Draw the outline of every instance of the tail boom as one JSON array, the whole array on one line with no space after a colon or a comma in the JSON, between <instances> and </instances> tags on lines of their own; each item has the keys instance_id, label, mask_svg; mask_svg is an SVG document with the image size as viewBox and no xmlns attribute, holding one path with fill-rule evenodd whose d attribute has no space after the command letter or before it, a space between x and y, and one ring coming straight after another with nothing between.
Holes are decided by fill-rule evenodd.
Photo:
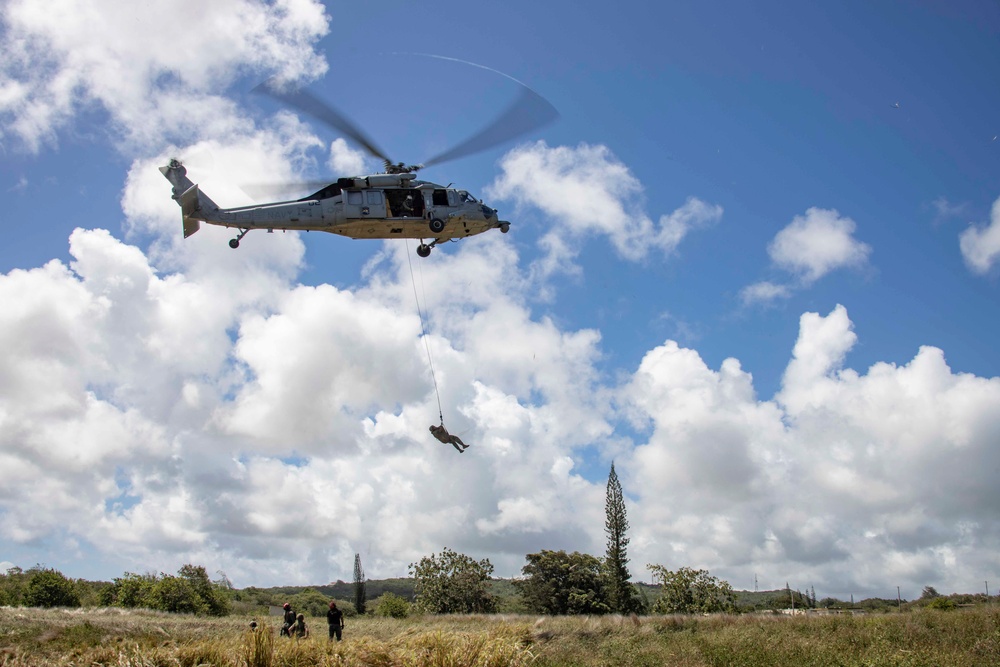
<instances>
[{"instance_id":1,"label":"tail boom","mask_svg":"<svg viewBox=\"0 0 1000 667\"><path fill-rule=\"evenodd\" d=\"M205 219L205 214L219 209L218 205L200 190L199 186L195 184L187 177L185 168L178 160L172 159L168 165L159 168L161 172L173 186L173 199L178 202L182 212L182 222L184 239L200 230L200 221Z\"/></svg>"}]
</instances>

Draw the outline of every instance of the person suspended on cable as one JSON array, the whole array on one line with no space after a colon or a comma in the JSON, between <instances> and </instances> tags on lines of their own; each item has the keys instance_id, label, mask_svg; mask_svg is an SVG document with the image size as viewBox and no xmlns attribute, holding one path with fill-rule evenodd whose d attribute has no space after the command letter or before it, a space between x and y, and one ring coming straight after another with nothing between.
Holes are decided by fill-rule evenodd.
<instances>
[{"instance_id":1,"label":"person suspended on cable","mask_svg":"<svg viewBox=\"0 0 1000 667\"><path fill-rule=\"evenodd\" d=\"M458 436L450 434L444 426L442 421L440 426L432 425L428 428L434 437L443 443L448 444L452 444L461 454L468 446Z\"/></svg>"}]
</instances>

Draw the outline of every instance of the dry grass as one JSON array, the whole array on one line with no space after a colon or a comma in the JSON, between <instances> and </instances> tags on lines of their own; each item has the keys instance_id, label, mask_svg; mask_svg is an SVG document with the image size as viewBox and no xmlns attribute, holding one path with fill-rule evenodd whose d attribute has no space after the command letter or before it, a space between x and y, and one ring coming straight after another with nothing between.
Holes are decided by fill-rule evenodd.
<instances>
[{"instance_id":1,"label":"dry grass","mask_svg":"<svg viewBox=\"0 0 1000 667\"><path fill-rule=\"evenodd\" d=\"M208 619L146 611L5 609L0 609L0 667L18 667L44 664L131 667L194 667L202 665L249 667L321 666L332 665L351 667L358 665L433 667L495 667L528 665L534 662L527 626L463 617L433 624L389 619L353 619L344 642L327 641L325 621L311 618L310 629L314 636L300 640L277 637L278 620L266 618L257 620L261 624L256 631L249 630L249 618Z\"/></svg>"},{"instance_id":2,"label":"dry grass","mask_svg":"<svg viewBox=\"0 0 1000 667\"><path fill-rule=\"evenodd\" d=\"M337 666L430 667L475 667L584 665L675 666L681 667L782 665L811 666L889 665L914 667L918 666L1000 665L1000 610L987 607L953 612L933 611L860 617L638 617L430 616L402 620L360 618L350 619L343 642L328 642L324 619L309 619L313 637L299 641L277 637L277 619L263 618L257 632L248 631L249 617L206 619L142 611L106 610L49 610L0 608L0 667L36 665L142 667L215 665L233 667Z\"/></svg>"}]
</instances>

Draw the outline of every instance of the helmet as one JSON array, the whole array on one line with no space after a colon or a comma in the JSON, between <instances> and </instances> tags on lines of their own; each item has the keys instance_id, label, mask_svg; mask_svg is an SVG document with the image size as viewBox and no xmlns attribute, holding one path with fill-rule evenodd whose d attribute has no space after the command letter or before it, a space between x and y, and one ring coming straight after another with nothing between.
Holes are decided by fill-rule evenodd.
<instances>
[{"instance_id":1,"label":"helmet","mask_svg":"<svg viewBox=\"0 0 1000 667\"><path fill-rule=\"evenodd\" d=\"M287 603L287 602L283 604L283 608L286 609L290 609L290 603Z\"/></svg>"}]
</instances>

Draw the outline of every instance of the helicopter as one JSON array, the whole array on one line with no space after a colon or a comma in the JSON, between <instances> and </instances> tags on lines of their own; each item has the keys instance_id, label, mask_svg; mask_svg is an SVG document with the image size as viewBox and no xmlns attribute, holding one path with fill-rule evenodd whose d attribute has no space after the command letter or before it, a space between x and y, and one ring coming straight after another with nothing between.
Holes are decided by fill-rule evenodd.
<instances>
[{"instance_id":1,"label":"helicopter","mask_svg":"<svg viewBox=\"0 0 1000 667\"><path fill-rule=\"evenodd\" d=\"M550 103L522 83L520 95L497 119L469 139L421 164L409 165L391 160L354 124L332 106L304 89L290 89L272 80L259 85L253 90L307 114L352 139L371 155L383 161L384 169L381 173L340 178L299 199L230 208L221 208L188 178L185 166L175 157L159 169L172 185L172 196L181 208L184 239L199 231L201 222L238 230L237 236L229 241L229 247L236 249L245 235L255 229L278 230L323 231L355 239L420 239L416 254L426 258L438 243L457 240L495 229L507 234L511 222L499 219L498 212L465 190L418 179L416 172L425 167L477 153L522 135L555 119L559 114Z\"/></svg>"}]
</instances>

